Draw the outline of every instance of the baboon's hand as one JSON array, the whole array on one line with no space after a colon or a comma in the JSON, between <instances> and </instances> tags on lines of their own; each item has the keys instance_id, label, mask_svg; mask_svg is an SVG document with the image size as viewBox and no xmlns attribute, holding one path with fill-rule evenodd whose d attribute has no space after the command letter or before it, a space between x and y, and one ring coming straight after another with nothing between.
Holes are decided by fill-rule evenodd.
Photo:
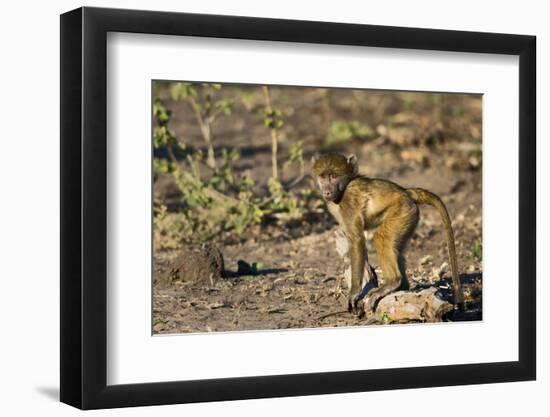
<instances>
[{"instance_id":1,"label":"baboon's hand","mask_svg":"<svg viewBox=\"0 0 550 417\"><path fill-rule=\"evenodd\" d=\"M348 311L355 315L359 317L359 318L363 316L364 312L363 306L363 302L361 298L361 293L359 293L355 294L351 293L348 299Z\"/></svg>"}]
</instances>

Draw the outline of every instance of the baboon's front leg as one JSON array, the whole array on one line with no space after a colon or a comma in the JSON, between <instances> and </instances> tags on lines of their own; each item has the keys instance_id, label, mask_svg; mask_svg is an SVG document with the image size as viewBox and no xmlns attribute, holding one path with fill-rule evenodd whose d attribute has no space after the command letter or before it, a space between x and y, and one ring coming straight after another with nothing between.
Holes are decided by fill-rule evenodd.
<instances>
[{"instance_id":1,"label":"baboon's front leg","mask_svg":"<svg viewBox=\"0 0 550 417\"><path fill-rule=\"evenodd\" d=\"M418 210L410 211L401 211L391 212L387 213L384 223L374 234L374 243L379 263L382 270L383 278L381 285L369 293L363 304L364 312L374 311L379 300L401 287L408 285L406 274L405 261L402 253L406 243L410 238L415 228L418 221Z\"/></svg>"},{"instance_id":2,"label":"baboon's front leg","mask_svg":"<svg viewBox=\"0 0 550 417\"><path fill-rule=\"evenodd\" d=\"M362 239L363 242L362 247L363 253L358 253L359 249L355 248L356 253L355 258L363 257L364 261L358 261L364 265L361 282L354 282L352 278L351 253L351 249L349 240L346 234L340 228L335 232L336 250L343 259L345 270L344 275L350 294L348 305L349 310L361 315L363 311L362 308L357 308L361 301L370 291L378 286L378 279L374 268L369 264L367 256L367 249L365 243L366 239Z\"/></svg>"},{"instance_id":3,"label":"baboon's front leg","mask_svg":"<svg viewBox=\"0 0 550 417\"><path fill-rule=\"evenodd\" d=\"M336 250L340 257L342 257L344 262L344 277L348 288L351 288L351 266L349 242L347 237L341 229L337 229L335 233L335 238ZM362 288L363 297L369 290L378 286L378 282L377 275L374 268L369 264L368 259L367 249L365 245L365 273L363 277Z\"/></svg>"}]
</instances>

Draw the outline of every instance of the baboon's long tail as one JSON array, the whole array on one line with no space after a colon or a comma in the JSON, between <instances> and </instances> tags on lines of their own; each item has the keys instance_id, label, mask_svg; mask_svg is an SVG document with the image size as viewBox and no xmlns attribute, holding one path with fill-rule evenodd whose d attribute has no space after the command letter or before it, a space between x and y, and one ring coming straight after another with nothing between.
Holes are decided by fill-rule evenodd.
<instances>
[{"instance_id":1,"label":"baboon's long tail","mask_svg":"<svg viewBox=\"0 0 550 417\"><path fill-rule=\"evenodd\" d=\"M450 218L447 210L441 199L436 195L424 189L418 188L409 188L406 191L417 204L426 204L432 206L437 209L444 223L446 233L448 250L450 261L453 284L454 299L455 305L462 309L464 306L464 298L458 272L454 234Z\"/></svg>"}]
</instances>

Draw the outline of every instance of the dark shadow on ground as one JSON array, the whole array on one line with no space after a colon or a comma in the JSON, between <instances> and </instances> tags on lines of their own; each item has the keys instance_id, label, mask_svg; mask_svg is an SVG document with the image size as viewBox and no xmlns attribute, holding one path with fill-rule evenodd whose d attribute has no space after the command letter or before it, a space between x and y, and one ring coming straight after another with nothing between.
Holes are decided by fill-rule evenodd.
<instances>
[{"instance_id":1,"label":"dark shadow on ground","mask_svg":"<svg viewBox=\"0 0 550 417\"><path fill-rule=\"evenodd\" d=\"M246 276L264 276L277 274L284 273L288 272L289 270L285 268L270 268L266 269L261 269L256 271L244 272L224 270L224 278L229 279L238 278Z\"/></svg>"},{"instance_id":2,"label":"dark shadow on ground","mask_svg":"<svg viewBox=\"0 0 550 417\"><path fill-rule=\"evenodd\" d=\"M456 309L444 316L444 320L453 321L478 321L482 320L482 295L477 302L466 301L464 311L460 311ZM418 291L433 287L438 287L438 293L442 299L452 303L453 301L452 279L447 277L434 284L426 283L418 283L414 287L414 291ZM464 286L472 285L482 280L482 273L468 273L466 274L461 274L460 277L461 284Z\"/></svg>"}]
</instances>

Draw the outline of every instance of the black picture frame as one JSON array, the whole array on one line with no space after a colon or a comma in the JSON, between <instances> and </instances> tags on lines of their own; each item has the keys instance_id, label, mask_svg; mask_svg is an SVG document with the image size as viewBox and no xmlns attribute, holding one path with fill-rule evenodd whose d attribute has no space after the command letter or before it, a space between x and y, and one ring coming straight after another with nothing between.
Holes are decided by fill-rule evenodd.
<instances>
[{"instance_id":1,"label":"black picture frame","mask_svg":"<svg viewBox=\"0 0 550 417\"><path fill-rule=\"evenodd\" d=\"M532 380L536 378L536 134L535 126L536 89L536 38L532 36L272 19L96 8L84 7L61 15L61 311L61 401L82 409L89 409L321 394ZM107 310L107 286L106 249L107 239L106 40L108 32L121 32L346 45L515 55L519 56L519 314L519 361L506 362L263 376L107 386Z\"/></svg>"}]
</instances>

